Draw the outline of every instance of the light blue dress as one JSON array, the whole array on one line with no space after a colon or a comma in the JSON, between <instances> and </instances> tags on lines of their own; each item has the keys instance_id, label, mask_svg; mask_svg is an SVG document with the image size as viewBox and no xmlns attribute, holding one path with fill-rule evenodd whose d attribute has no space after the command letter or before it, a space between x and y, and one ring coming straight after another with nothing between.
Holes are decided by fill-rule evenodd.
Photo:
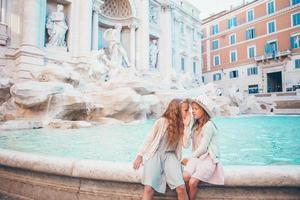
<instances>
[{"instance_id":1,"label":"light blue dress","mask_svg":"<svg viewBox=\"0 0 300 200\"><path fill-rule=\"evenodd\" d=\"M176 146L177 148L178 143L170 146L168 143L167 133L166 131L163 137L157 150L152 157L147 160L144 165L142 180L142 184L151 186L154 190L160 193L165 193L166 189L166 185L167 183L172 190L181 185L184 185L184 182L182 174L182 168L180 162L177 158L175 152Z\"/></svg>"}]
</instances>

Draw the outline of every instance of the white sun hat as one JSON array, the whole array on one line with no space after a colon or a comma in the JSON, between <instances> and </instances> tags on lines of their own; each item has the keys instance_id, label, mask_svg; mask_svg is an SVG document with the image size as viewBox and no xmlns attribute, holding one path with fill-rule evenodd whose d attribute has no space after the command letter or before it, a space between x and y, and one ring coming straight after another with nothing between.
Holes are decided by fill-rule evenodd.
<instances>
[{"instance_id":1,"label":"white sun hat","mask_svg":"<svg viewBox=\"0 0 300 200\"><path fill-rule=\"evenodd\" d=\"M211 99L206 95L202 95L200 96L199 96L195 98L189 99L190 104L194 103L192 102L196 103L202 107L206 112L209 116L211 119L212 117L213 119L216 108L216 103L214 103L212 99Z\"/></svg>"}]
</instances>

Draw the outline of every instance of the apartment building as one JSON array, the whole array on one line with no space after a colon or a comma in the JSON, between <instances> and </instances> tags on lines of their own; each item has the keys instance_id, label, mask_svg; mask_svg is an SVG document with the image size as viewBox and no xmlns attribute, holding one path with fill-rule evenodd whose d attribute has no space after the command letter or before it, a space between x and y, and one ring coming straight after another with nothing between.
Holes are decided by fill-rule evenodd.
<instances>
[{"instance_id":1,"label":"apartment building","mask_svg":"<svg viewBox=\"0 0 300 200\"><path fill-rule=\"evenodd\" d=\"M256 93L282 92L293 91L300 88L300 0L255 0L241 5L228 11L224 11L209 17L202 21L202 59L203 79L205 83L212 82L216 83L220 88L237 86L239 90L249 94Z\"/></svg>"}]
</instances>

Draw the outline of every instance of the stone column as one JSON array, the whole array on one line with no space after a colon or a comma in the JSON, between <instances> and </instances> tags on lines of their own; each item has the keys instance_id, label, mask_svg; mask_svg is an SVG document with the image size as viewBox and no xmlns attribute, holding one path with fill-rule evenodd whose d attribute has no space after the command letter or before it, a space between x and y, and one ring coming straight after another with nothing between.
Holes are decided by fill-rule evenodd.
<instances>
[{"instance_id":1,"label":"stone column","mask_svg":"<svg viewBox=\"0 0 300 200\"><path fill-rule=\"evenodd\" d=\"M39 39L40 29L39 31L40 23L40 0L29 0L25 1L22 1L22 5L23 11L21 25L22 29L21 34L22 36L20 48L15 52L11 55L7 55L8 57L12 56L16 61L17 68L15 78L14 76L15 81L22 81L27 79L32 79L31 72L35 70L35 66L36 67L44 65L44 52L38 48L40 42Z\"/></svg>"},{"instance_id":2,"label":"stone column","mask_svg":"<svg viewBox=\"0 0 300 200\"><path fill-rule=\"evenodd\" d=\"M98 50L99 36L99 13L101 12L100 8L102 4L103 6L104 1L100 0L94 0L93 3L93 15L92 19L93 23L92 32L92 50Z\"/></svg>"},{"instance_id":3,"label":"stone column","mask_svg":"<svg viewBox=\"0 0 300 200\"><path fill-rule=\"evenodd\" d=\"M139 29L138 29L136 34L137 38L136 63L136 68L141 71L148 71L149 69L149 1L147 0L138 0L137 2L136 0L137 6L135 7L139 8L137 11L137 17L140 21Z\"/></svg>"},{"instance_id":4,"label":"stone column","mask_svg":"<svg viewBox=\"0 0 300 200\"><path fill-rule=\"evenodd\" d=\"M1 10L2 8L1 13L1 23L5 24L6 22L5 23L6 13L6 0L2 0L2 5Z\"/></svg>"},{"instance_id":5,"label":"stone column","mask_svg":"<svg viewBox=\"0 0 300 200\"><path fill-rule=\"evenodd\" d=\"M172 69L172 19L171 12L173 8L171 4L170 3L166 3L162 5L161 9L160 24L163 25L161 36L159 40L159 54L158 61L159 59L158 67L159 71L164 74L170 74Z\"/></svg>"},{"instance_id":6,"label":"stone column","mask_svg":"<svg viewBox=\"0 0 300 200\"><path fill-rule=\"evenodd\" d=\"M77 21L73 22L76 24L78 33L77 32L76 37L79 39L74 42L77 42L74 49L76 53L72 55L76 56L77 62L86 62L90 53L92 44L92 39L91 41L92 33L92 9L93 1L91 0L86 0L84 1L77 1L77 6L78 4L77 11L78 15L76 16Z\"/></svg>"},{"instance_id":7,"label":"stone column","mask_svg":"<svg viewBox=\"0 0 300 200\"><path fill-rule=\"evenodd\" d=\"M135 67L136 65L136 29L138 26L137 22L133 22L130 26L129 24L130 32L130 63L132 67Z\"/></svg>"}]
</instances>

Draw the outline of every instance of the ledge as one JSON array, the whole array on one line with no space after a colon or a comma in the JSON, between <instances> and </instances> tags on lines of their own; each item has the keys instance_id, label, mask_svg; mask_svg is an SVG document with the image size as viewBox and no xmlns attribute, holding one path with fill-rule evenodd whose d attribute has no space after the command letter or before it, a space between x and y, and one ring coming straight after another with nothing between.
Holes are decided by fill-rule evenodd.
<instances>
[{"instance_id":1,"label":"ledge","mask_svg":"<svg viewBox=\"0 0 300 200\"><path fill-rule=\"evenodd\" d=\"M137 171L134 170L131 163L119 163L106 161L90 160L65 158L50 156L27 153L3 149L0 149L0 165L50 174L99 180L104 180L122 182L137 183L141 183L141 169ZM225 186L244 186L285 187L300 187L300 165L279 165L277 166L224 166L225 182Z\"/></svg>"}]
</instances>

